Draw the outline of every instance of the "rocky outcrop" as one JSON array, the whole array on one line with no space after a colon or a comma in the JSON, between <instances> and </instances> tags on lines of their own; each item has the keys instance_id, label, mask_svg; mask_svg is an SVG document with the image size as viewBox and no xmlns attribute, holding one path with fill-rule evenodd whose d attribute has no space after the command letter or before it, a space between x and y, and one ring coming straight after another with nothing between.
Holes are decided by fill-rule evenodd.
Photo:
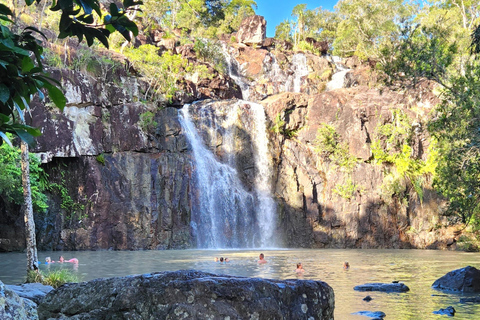
<instances>
[{"instance_id":1,"label":"rocky outcrop","mask_svg":"<svg viewBox=\"0 0 480 320\"><path fill-rule=\"evenodd\" d=\"M18 294L21 298L28 299L34 302L38 305L42 301L46 294L54 289L52 286L40 284L41 283L26 283L19 285L7 285L6 287L11 290Z\"/></svg>"},{"instance_id":2,"label":"rocky outcrop","mask_svg":"<svg viewBox=\"0 0 480 320\"><path fill-rule=\"evenodd\" d=\"M48 294L38 309L40 319L60 318L69 319L171 319L193 318L198 319L317 319L326 320L333 319L334 303L333 289L324 282L307 280L273 280L216 275L197 271L176 271L96 280L75 284L67 284Z\"/></svg>"},{"instance_id":3,"label":"rocky outcrop","mask_svg":"<svg viewBox=\"0 0 480 320\"><path fill-rule=\"evenodd\" d=\"M433 311L434 314L443 315L445 315L451 317L455 316L456 310L451 306L450 306L446 308L442 308L437 311Z\"/></svg>"},{"instance_id":4,"label":"rocky outcrop","mask_svg":"<svg viewBox=\"0 0 480 320\"><path fill-rule=\"evenodd\" d=\"M18 296L14 291L10 289L6 286L0 281L0 319L5 320L37 320L38 316L36 306L34 302L28 299L24 299Z\"/></svg>"},{"instance_id":5,"label":"rocky outcrop","mask_svg":"<svg viewBox=\"0 0 480 320\"><path fill-rule=\"evenodd\" d=\"M407 205L400 203L398 198L387 187L386 167L371 162L372 157L371 144L378 139L378 127L392 122L395 112L402 112L418 125L412 147L416 158L425 160L427 156L428 140L421 118L429 113L437 99L432 95L424 95L422 100L408 98L401 93L387 90L380 90L360 87L336 90L308 97L300 94L284 93L269 97L260 102L266 109L271 128L277 128L278 134L272 136L273 154L276 168L275 195L279 203L280 231L289 230L283 234L287 246L349 248L446 248L450 240L455 237L454 229L442 228L432 229L428 221L437 220L442 226L447 224L439 215L442 210L442 200L427 184L423 190L423 201L414 196L406 195ZM318 129L326 125L332 126L338 135L340 143L357 162L350 172L316 150ZM412 113L414 107L418 112Z\"/></svg>"},{"instance_id":6,"label":"rocky outcrop","mask_svg":"<svg viewBox=\"0 0 480 320\"><path fill-rule=\"evenodd\" d=\"M246 18L243 20L237 32L237 38L238 42L251 45L255 44L261 46L266 37L266 21L263 16L255 15Z\"/></svg>"},{"instance_id":7,"label":"rocky outcrop","mask_svg":"<svg viewBox=\"0 0 480 320\"><path fill-rule=\"evenodd\" d=\"M366 283L368 284L359 285L354 287L354 290L363 292L368 291L390 292L407 292L410 290L409 287L402 283Z\"/></svg>"},{"instance_id":8,"label":"rocky outcrop","mask_svg":"<svg viewBox=\"0 0 480 320\"><path fill-rule=\"evenodd\" d=\"M469 266L459 269L453 270L435 281L431 286L435 289L451 291L465 293L476 293L480 292L480 271L474 267Z\"/></svg>"}]
</instances>

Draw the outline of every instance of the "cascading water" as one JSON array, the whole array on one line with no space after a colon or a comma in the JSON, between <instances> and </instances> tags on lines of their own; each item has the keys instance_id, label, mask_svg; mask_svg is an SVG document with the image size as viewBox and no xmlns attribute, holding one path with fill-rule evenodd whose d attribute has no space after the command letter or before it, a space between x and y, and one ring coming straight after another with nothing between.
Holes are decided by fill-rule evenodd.
<instances>
[{"instance_id":1,"label":"cascading water","mask_svg":"<svg viewBox=\"0 0 480 320\"><path fill-rule=\"evenodd\" d=\"M292 65L291 68L294 74L288 78L285 87L285 91L290 91L298 93L301 91L302 78L309 74L307 63L307 59L305 55L306 54L298 53L293 56L291 62Z\"/></svg>"},{"instance_id":2,"label":"cascading water","mask_svg":"<svg viewBox=\"0 0 480 320\"><path fill-rule=\"evenodd\" d=\"M213 107L214 103L186 105L181 111L180 120L184 131L193 151L194 161L194 193L192 197L192 216L191 221L193 233L199 248L238 248L275 247L275 239L274 235L276 207L270 192L271 169L268 151L268 143L265 125L265 114L262 106L254 103L243 101L239 101L223 108ZM255 175L252 191L248 191L238 174L235 157L236 139L235 135L239 125L249 134L255 165ZM196 127L201 128L204 134L209 137L205 142L213 148L219 146L217 141L222 140L221 147L222 161L207 147ZM192 119L192 113L197 117L195 123ZM209 128L207 133L203 128Z\"/></svg>"},{"instance_id":3,"label":"cascading water","mask_svg":"<svg viewBox=\"0 0 480 320\"><path fill-rule=\"evenodd\" d=\"M334 64L336 68L336 72L333 74L332 79L328 82L326 86L326 90L328 91L336 89L344 88L345 84L345 78L346 74L351 70L342 65L340 57L332 56L332 61Z\"/></svg>"},{"instance_id":4,"label":"cascading water","mask_svg":"<svg viewBox=\"0 0 480 320\"><path fill-rule=\"evenodd\" d=\"M244 100L248 100L250 95L249 85L240 72L241 68L238 63L230 54L226 45L224 43L222 46L222 52L225 58L227 65L227 70L229 75L240 88L242 93L242 97Z\"/></svg>"}]
</instances>

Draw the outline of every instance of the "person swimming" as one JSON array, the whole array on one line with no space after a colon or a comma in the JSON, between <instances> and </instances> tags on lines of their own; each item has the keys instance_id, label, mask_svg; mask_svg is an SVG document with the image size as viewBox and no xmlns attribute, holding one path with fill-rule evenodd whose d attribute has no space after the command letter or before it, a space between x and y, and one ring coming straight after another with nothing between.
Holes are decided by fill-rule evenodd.
<instances>
[{"instance_id":1,"label":"person swimming","mask_svg":"<svg viewBox=\"0 0 480 320\"><path fill-rule=\"evenodd\" d=\"M51 257L46 257L45 260L45 264L49 264L55 262L51 260Z\"/></svg>"},{"instance_id":2,"label":"person swimming","mask_svg":"<svg viewBox=\"0 0 480 320\"><path fill-rule=\"evenodd\" d=\"M262 264L267 263L267 262L264 257L264 254L262 253L260 253L258 263Z\"/></svg>"},{"instance_id":3,"label":"person swimming","mask_svg":"<svg viewBox=\"0 0 480 320\"><path fill-rule=\"evenodd\" d=\"M305 269L303 269L303 267L302 263L298 262L300 263L297 263L297 267L295 271L297 274L301 274L305 273Z\"/></svg>"},{"instance_id":4,"label":"person swimming","mask_svg":"<svg viewBox=\"0 0 480 320\"><path fill-rule=\"evenodd\" d=\"M65 260L63 256L60 256L59 259L58 263L59 262L61 263L66 262L71 263L78 264L78 260L77 258L73 258L68 260Z\"/></svg>"},{"instance_id":5,"label":"person swimming","mask_svg":"<svg viewBox=\"0 0 480 320\"><path fill-rule=\"evenodd\" d=\"M351 267L350 266L348 261L345 261L343 265L343 269L346 270L347 270Z\"/></svg>"}]
</instances>

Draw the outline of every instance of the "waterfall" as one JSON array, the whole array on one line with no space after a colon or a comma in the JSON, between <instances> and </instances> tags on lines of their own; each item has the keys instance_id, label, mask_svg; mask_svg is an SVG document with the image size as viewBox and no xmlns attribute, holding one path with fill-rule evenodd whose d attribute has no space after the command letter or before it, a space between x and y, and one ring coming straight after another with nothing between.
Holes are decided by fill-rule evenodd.
<instances>
[{"instance_id":1,"label":"waterfall","mask_svg":"<svg viewBox=\"0 0 480 320\"><path fill-rule=\"evenodd\" d=\"M250 95L249 83L247 82L241 74L241 67L236 60L230 54L226 45L227 44L222 44L222 52L225 58L227 65L227 70L228 74L240 88L242 93L242 97L244 100L248 100Z\"/></svg>"},{"instance_id":2,"label":"waterfall","mask_svg":"<svg viewBox=\"0 0 480 320\"><path fill-rule=\"evenodd\" d=\"M308 75L309 71L308 72L307 59L305 55L306 54L298 53L293 55L291 63L292 64L291 68L293 72L293 75L288 77L287 81L285 85L285 91L300 92L301 90L302 78Z\"/></svg>"},{"instance_id":3,"label":"waterfall","mask_svg":"<svg viewBox=\"0 0 480 320\"><path fill-rule=\"evenodd\" d=\"M331 80L327 83L326 88L327 91L343 88L345 87L345 77L346 75L351 69L346 68L341 62L340 58L336 56L332 56L331 58L332 64L333 62L336 68L336 71L333 75Z\"/></svg>"},{"instance_id":4,"label":"waterfall","mask_svg":"<svg viewBox=\"0 0 480 320\"><path fill-rule=\"evenodd\" d=\"M245 101L239 101L228 105L214 106L214 102L185 105L180 112L180 120L194 157L194 167L192 195L192 213L191 224L193 235L199 248L239 248L276 247L274 234L276 205L271 195L271 167L265 123L265 113L261 105ZM239 144L237 135L239 130L249 135L248 145L243 147L252 149L255 168L255 175L251 191L246 187L237 170L237 161L235 151ZM212 149L216 150L220 156L216 156Z\"/></svg>"}]
</instances>

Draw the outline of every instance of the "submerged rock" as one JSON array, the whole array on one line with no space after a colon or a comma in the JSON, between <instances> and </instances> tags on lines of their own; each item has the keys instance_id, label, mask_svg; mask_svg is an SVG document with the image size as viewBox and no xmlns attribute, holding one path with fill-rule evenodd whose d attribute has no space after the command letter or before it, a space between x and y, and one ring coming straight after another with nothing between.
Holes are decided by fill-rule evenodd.
<instances>
[{"instance_id":1,"label":"submerged rock","mask_svg":"<svg viewBox=\"0 0 480 320\"><path fill-rule=\"evenodd\" d=\"M12 290L5 286L0 280L0 319L5 320L33 320L38 319L38 317L35 303L28 299L23 299Z\"/></svg>"},{"instance_id":2,"label":"submerged rock","mask_svg":"<svg viewBox=\"0 0 480 320\"><path fill-rule=\"evenodd\" d=\"M480 297L473 297L469 298L462 298L460 299L460 303L480 303Z\"/></svg>"},{"instance_id":3,"label":"submerged rock","mask_svg":"<svg viewBox=\"0 0 480 320\"><path fill-rule=\"evenodd\" d=\"M450 316L454 316L456 311L452 306L450 306L444 309L443 308L437 311L433 311L434 314L445 315Z\"/></svg>"},{"instance_id":4,"label":"submerged rock","mask_svg":"<svg viewBox=\"0 0 480 320\"><path fill-rule=\"evenodd\" d=\"M372 320L378 319L382 319L387 315L383 312L379 311L361 311L353 313L355 315L359 315L368 317L373 318Z\"/></svg>"},{"instance_id":5,"label":"submerged rock","mask_svg":"<svg viewBox=\"0 0 480 320\"><path fill-rule=\"evenodd\" d=\"M470 266L459 269L454 270L448 273L442 277L436 280L431 286L435 289L453 291L468 293L480 292L480 270Z\"/></svg>"},{"instance_id":6,"label":"submerged rock","mask_svg":"<svg viewBox=\"0 0 480 320\"><path fill-rule=\"evenodd\" d=\"M372 291L391 292L406 292L410 290L409 287L402 283L368 283L366 284L360 285L354 287L354 290L361 291Z\"/></svg>"},{"instance_id":7,"label":"submerged rock","mask_svg":"<svg viewBox=\"0 0 480 320\"><path fill-rule=\"evenodd\" d=\"M369 302L374 299L370 296L366 296L366 297L361 300L363 300L367 302Z\"/></svg>"},{"instance_id":8,"label":"submerged rock","mask_svg":"<svg viewBox=\"0 0 480 320\"><path fill-rule=\"evenodd\" d=\"M334 318L334 293L332 288L324 282L308 280L275 280L217 275L193 270L174 271L94 280L87 282L65 285L47 295L38 308L39 319L59 318L66 319L183 319L319 319L327 320Z\"/></svg>"}]
</instances>

